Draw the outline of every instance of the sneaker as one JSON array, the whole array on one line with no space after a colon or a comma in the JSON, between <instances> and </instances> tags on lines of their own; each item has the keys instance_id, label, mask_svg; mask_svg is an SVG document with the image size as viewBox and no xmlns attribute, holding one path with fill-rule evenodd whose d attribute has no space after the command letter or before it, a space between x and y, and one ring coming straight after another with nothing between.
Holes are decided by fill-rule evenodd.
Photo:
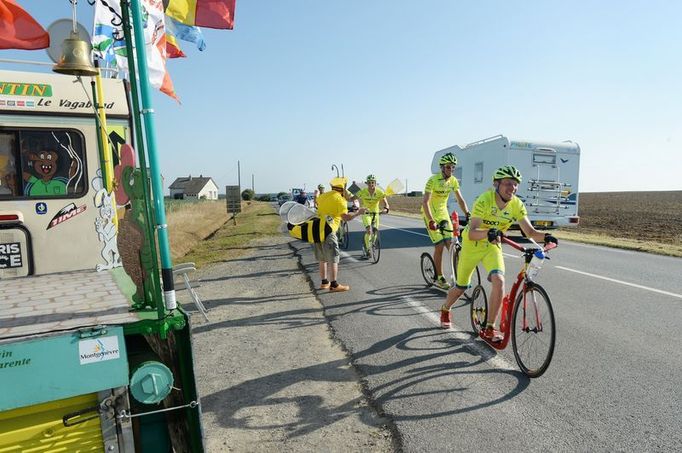
<instances>
[{"instance_id":1,"label":"sneaker","mask_svg":"<svg viewBox=\"0 0 682 453\"><path fill-rule=\"evenodd\" d=\"M445 290L449 290L450 286L444 278L445 277L441 276L439 278L434 281L434 285L439 288Z\"/></svg>"},{"instance_id":2,"label":"sneaker","mask_svg":"<svg viewBox=\"0 0 682 453\"><path fill-rule=\"evenodd\" d=\"M360 258L362 260L367 260L369 259L369 255L368 254L363 252L363 253Z\"/></svg>"},{"instance_id":3,"label":"sneaker","mask_svg":"<svg viewBox=\"0 0 682 453\"><path fill-rule=\"evenodd\" d=\"M450 310L442 310L441 308L440 316L441 328L443 329L447 329L451 328L451 315Z\"/></svg>"},{"instance_id":4,"label":"sneaker","mask_svg":"<svg viewBox=\"0 0 682 453\"><path fill-rule=\"evenodd\" d=\"M493 342L499 342L503 340L504 336L500 331L496 330L492 327L488 326L483 330L481 334L483 338Z\"/></svg>"},{"instance_id":5,"label":"sneaker","mask_svg":"<svg viewBox=\"0 0 682 453\"><path fill-rule=\"evenodd\" d=\"M347 291L351 288L350 287L349 285L345 285L339 284L335 287L331 287L330 285L329 291L332 292L342 292Z\"/></svg>"},{"instance_id":6,"label":"sneaker","mask_svg":"<svg viewBox=\"0 0 682 453\"><path fill-rule=\"evenodd\" d=\"M328 283L321 283L319 289L321 290L325 289L329 289L330 287L330 282L326 282Z\"/></svg>"}]
</instances>

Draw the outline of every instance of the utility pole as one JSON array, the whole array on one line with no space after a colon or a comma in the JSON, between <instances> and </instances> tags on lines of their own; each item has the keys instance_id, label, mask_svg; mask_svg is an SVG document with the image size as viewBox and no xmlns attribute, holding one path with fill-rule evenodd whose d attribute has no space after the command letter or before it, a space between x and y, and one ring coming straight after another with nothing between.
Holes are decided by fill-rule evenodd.
<instances>
[{"instance_id":1,"label":"utility pole","mask_svg":"<svg viewBox=\"0 0 682 453\"><path fill-rule=\"evenodd\" d=\"M239 189L241 192L241 175L240 166L240 162L238 159L238 183Z\"/></svg>"},{"instance_id":2,"label":"utility pole","mask_svg":"<svg viewBox=\"0 0 682 453\"><path fill-rule=\"evenodd\" d=\"M405 196L407 196L408 192L408 180L406 177L405 184Z\"/></svg>"},{"instance_id":3,"label":"utility pole","mask_svg":"<svg viewBox=\"0 0 682 453\"><path fill-rule=\"evenodd\" d=\"M254 193L255 195L255 187L254 178L254 174L252 174L252 190Z\"/></svg>"}]
</instances>

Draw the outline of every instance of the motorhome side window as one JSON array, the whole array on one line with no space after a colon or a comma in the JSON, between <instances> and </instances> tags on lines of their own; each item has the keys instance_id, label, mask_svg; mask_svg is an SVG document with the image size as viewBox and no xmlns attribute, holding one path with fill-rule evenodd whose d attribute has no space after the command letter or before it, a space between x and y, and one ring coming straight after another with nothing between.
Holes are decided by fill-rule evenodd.
<instances>
[{"instance_id":1,"label":"motorhome side window","mask_svg":"<svg viewBox=\"0 0 682 453\"><path fill-rule=\"evenodd\" d=\"M84 141L81 134L72 130L34 130L0 130L0 199L14 198L75 197L83 195L87 190L84 153Z\"/></svg>"},{"instance_id":2,"label":"motorhome side window","mask_svg":"<svg viewBox=\"0 0 682 453\"><path fill-rule=\"evenodd\" d=\"M474 183L480 183L482 182L484 178L483 171L483 162L477 162L476 164L475 162L474 173Z\"/></svg>"},{"instance_id":3,"label":"motorhome side window","mask_svg":"<svg viewBox=\"0 0 682 453\"><path fill-rule=\"evenodd\" d=\"M556 155L552 154L553 155L545 154L533 154L533 163L536 164L544 164L555 165L556 163Z\"/></svg>"}]
</instances>

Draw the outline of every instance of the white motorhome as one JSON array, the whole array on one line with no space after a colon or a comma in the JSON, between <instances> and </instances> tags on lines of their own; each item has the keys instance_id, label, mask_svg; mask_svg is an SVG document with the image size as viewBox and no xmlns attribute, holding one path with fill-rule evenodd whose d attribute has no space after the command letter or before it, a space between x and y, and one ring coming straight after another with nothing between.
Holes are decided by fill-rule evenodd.
<instances>
[{"instance_id":1,"label":"white motorhome","mask_svg":"<svg viewBox=\"0 0 682 453\"><path fill-rule=\"evenodd\" d=\"M461 192L470 207L480 194L492 187L492 174L498 167L505 165L512 165L519 169L524 178L518 189L517 195L526 205L529 219L536 228L553 228L563 226L577 226L579 221L578 210L578 190L580 149L579 145L571 141L556 143L523 141L510 139L502 135L496 135L461 147L456 145L436 152L433 157L431 168L432 174L440 171L438 161L441 156L448 152L454 153L459 161L454 174L460 183ZM459 207L452 196L448 204L451 212Z\"/></svg>"}]
</instances>

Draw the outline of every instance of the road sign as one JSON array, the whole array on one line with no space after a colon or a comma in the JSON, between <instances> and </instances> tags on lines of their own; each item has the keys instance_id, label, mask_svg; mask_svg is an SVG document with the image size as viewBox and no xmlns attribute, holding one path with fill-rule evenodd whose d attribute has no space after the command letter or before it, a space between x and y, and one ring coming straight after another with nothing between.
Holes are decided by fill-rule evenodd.
<instances>
[{"instance_id":1,"label":"road sign","mask_svg":"<svg viewBox=\"0 0 682 453\"><path fill-rule=\"evenodd\" d=\"M232 186L226 186L226 198L227 212L235 214L241 212L241 195L240 186L236 185Z\"/></svg>"}]
</instances>

